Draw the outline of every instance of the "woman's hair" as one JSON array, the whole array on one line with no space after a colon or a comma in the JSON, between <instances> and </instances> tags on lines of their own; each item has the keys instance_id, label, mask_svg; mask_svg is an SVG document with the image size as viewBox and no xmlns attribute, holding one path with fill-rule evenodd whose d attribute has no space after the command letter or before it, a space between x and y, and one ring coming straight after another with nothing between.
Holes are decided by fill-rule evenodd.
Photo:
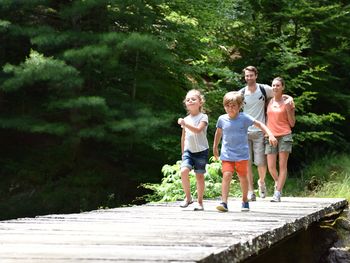
<instances>
[{"instance_id":1,"label":"woman's hair","mask_svg":"<svg viewBox=\"0 0 350 263\"><path fill-rule=\"evenodd\" d=\"M280 82L285 89L285 82L283 78L281 77L275 77L272 82L275 81L275 80Z\"/></svg>"},{"instance_id":2,"label":"woman's hair","mask_svg":"<svg viewBox=\"0 0 350 263\"><path fill-rule=\"evenodd\" d=\"M231 103L235 103L241 108L243 104L243 97L241 93L241 92L236 91L232 91L225 94L223 100L223 105L225 106L230 104Z\"/></svg>"},{"instance_id":3,"label":"woman's hair","mask_svg":"<svg viewBox=\"0 0 350 263\"><path fill-rule=\"evenodd\" d=\"M186 105L186 98L189 94L193 94L193 95L198 97L201 103L200 109L199 107L200 112L204 112L203 106L205 102L205 98L203 94L199 90L195 89L192 89L188 91L184 100L183 99L183 104Z\"/></svg>"},{"instance_id":4,"label":"woman's hair","mask_svg":"<svg viewBox=\"0 0 350 263\"><path fill-rule=\"evenodd\" d=\"M252 66L248 66L244 68L242 72L243 72L244 75L246 70L248 71L251 71L255 73L255 75L258 75L258 71L256 67Z\"/></svg>"}]
</instances>

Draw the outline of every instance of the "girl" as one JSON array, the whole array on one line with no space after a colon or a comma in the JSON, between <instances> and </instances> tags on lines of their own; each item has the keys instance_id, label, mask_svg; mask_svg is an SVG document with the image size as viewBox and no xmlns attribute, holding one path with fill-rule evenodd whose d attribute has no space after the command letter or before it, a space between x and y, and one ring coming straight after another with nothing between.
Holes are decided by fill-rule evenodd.
<instances>
[{"instance_id":1,"label":"girl","mask_svg":"<svg viewBox=\"0 0 350 263\"><path fill-rule=\"evenodd\" d=\"M180 207L185 208L194 202L191 195L190 186L189 173L193 168L196 175L197 187L197 203L193 210L200 211L204 210L203 203L203 198L205 185L204 176L206 164L208 163L208 151L209 147L207 138L206 136L208 124L208 118L207 114L203 113L203 105L205 101L204 97L200 91L193 89L188 92L185 98L184 103L189 114L184 118L179 118L178 123L182 128L181 145L182 155L181 172L182 186L186 196L184 201L181 203Z\"/></svg>"},{"instance_id":2,"label":"girl","mask_svg":"<svg viewBox=\"0 0 350 263\"><path fill-rule=\"evenodd\" d=\"M277 77L272 81L272 86L274 95L267 107L267 126L278 140L277 146L266 144L265 150L265 154L267 154L267 160L269 172L275 181L275 191L271 202L281 202L281 193L287 177L287 164L289 155L292 149L292 128L295 124L295 111L294 102L292 97L283 95L283 92L285 88L285 82L281 77ZM279 173L276 167L277 155L278 153L279 167Z\"/></svg>"}]
</instances>

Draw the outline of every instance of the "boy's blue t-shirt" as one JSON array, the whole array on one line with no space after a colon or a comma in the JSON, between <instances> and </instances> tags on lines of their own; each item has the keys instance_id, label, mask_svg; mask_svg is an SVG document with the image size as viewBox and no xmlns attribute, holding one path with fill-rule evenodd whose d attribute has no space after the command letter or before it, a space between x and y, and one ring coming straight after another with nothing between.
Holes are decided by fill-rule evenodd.
<instances>
[{"instance_id":1,"label":"boy's blue t-shirt","mask_svg":"<svg viewBox=\"0 0 350 263\"><path fill-rule=\"evenodd\" d=\"M248 134L248 127L254 124L255 119L246 113L240 112L235 119L230 119L228 114L221 115L217 122L216 127L222 129L222 135L221 148L220 159L226 161L234 161L249 160Z\"/></svg>"}]
</instances>

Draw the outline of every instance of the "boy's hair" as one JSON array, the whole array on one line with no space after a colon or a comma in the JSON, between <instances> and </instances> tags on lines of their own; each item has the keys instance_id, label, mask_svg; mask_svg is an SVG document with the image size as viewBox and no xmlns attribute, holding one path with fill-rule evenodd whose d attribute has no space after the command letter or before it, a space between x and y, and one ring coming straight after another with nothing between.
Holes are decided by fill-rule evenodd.
<instances>
[{"instance_id":1,"label":"boy's hair","mask_svg":"<svg viewBox=\"0 0 350 263\"><path fill-rule=\"evenodd\" d=\"M203 94L202 94L200 90L194 89L192 89L188 91L183 101L183 104L186 105L186 96L187 98L188 94L193 93L194 96L197 96L202 104L199 109L201 111L199 112L204 112L203 106L205 102L205 98Z\"/></svg>"},{"instance_id":2,"label":"boy's hair","mask_svg":"<svg viewBox=\"0 0 350 263\"><path fill-rule=\"evenodd\" d=\"M235 103L241 108L243 104L243 98L241 93L237 91L232 91L225 94L223 100L223 105L225 106L231 103Z\"/></svg>"},{"instance_id":3,"label":"boy's hair","mask_svg":"<svg viewBox=\"0 0 350 263\"><path fill-rule=\"evenodd\" d=\"M256 67L252 66L248 66L244 68L242 72L243 72L244 75L246 70L248 71L251 71L255 73L255 75L258 75L258 71Z\"/></svg>"}]
</instances>

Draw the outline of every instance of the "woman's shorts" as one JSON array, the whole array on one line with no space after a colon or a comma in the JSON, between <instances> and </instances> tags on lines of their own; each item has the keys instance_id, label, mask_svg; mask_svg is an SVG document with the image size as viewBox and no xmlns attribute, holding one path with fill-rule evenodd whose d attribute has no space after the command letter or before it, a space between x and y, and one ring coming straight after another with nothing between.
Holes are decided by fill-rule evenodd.
<instances>
[{"instance_id":1,"label":"woman's shorts","mask_svg":"<svg viewBox=\"0 0 350 263\"><path fill-rule=\"evenodd\" d=\"M183 152L182 159L181 168L186 167L190 169L190 170L194 169L194 172L200 174L204 174L206 171L206 165L208 162L208 156L209 148L205 150L200 152L193 153L187 150Z\"/></svg>"},{"instance_id":2,"label":"woman's shorts","mask_svg":"<svg viewBox=\"0 0 350 263\"><path fill-rule=\"evenodd\" d=\"M276 146L275 147L269 144L268 138L265 138L265 154L276 154L280 152L286 152L291 153L292 151L292 147L293 141L292 134L287 134L289 135L280 136L276 137L277 141L278 141L278 145Z\"/></svg>"}]
</instances>

